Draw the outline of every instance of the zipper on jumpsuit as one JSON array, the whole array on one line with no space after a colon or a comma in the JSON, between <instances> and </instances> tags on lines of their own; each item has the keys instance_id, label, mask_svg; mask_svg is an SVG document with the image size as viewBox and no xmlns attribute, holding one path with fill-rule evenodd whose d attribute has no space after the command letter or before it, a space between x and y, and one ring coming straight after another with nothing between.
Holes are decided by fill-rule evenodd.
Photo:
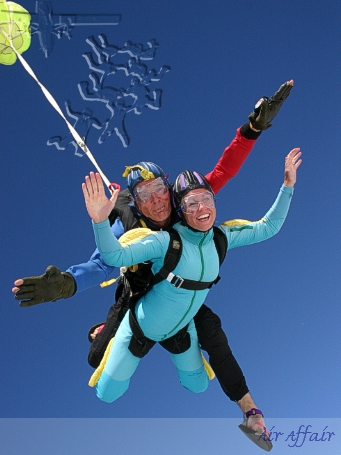
<instances>
[{"instance_id":1,"label":"zipper on jumpsuit","mask_svg":"<svg viewBox=\"0 0 341 455\"><path fill-rule=\"evenodd\" d=\"M190 304L187 310L181 319L178 323L169 333L164 335L161 340L162 341L168 337L171 333L175 331L187 315L191 308L192 308L196 295L196 291L194 291ZM200 241L198 245L202 267L201 273L200 277L198 281L200 282L201 281L204 274L205 267L204 266L205 264L203 258L202 248L202 244L204 241L205 237L207 233L205 232L203 237Z\"/></svg>"}]
</instances>

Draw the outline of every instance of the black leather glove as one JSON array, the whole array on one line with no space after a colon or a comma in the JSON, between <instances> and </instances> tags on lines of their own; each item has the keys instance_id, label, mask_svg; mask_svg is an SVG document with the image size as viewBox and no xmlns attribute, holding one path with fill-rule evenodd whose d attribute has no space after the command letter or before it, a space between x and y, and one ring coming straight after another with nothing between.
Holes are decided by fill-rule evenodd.
<instances>
[{"instance_id":1,"label":"black leather glove","mask_svg":"<svg viewBox=\"0 0 341 455\"><path fill-rule=\"evenodd\" d=\"M272 126L271 122L275 117L278 113L282 105L285 100L290 94L293 85L286 82L279 88L271 98L265 97L262 98L256 103L254 111L248 117L253 127L258 130L265 130Z\"/></svg>"},{"instance_id":2,"label":"black leather glove","mask_svg":"<svg viewBox=\"0 0 341 455\"><path fill-rule=\"evenodd\" d=\"M15 294L14 298L20 301L19 305L22 307L27 307L42 303L51 301L53 302L59 299L72 297L76 290L76 284L72 275L66 272L60 272L60 269L50 264L43 275L23 278L23 285L17 286L20 290Z\"/></svg>"}]
</instances>

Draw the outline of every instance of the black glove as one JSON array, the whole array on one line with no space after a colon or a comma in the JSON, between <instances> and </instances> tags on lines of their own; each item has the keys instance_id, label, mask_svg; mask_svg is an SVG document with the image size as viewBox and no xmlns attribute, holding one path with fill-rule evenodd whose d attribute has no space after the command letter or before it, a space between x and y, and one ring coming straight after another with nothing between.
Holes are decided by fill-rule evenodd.
<instances>
[{"instance_id":1,"label":"black glove","mask_svg":"<svg viewBox=\"0 0 341 455\"><path fill-rule=\"evenodd\" d=\"M42 303L51 301L53 302L59 299L71 297L76 292L76 284L72 275L66 272L60 272L60 269L50 264L43 275L23 278L23 285L18 286L20 290L16 293L14 298L20 301L19 305L22 307L27 307Z\"/></svg>"},{"instance_id":2,"label":"black glove","mask_svg":"<svg viewBox=\"0 0 341 455\"><path fill-rule=\"evenodd\" d=\"M256 103L254 111L248 117L253 127L258 130L265 130L272 126L271 122L275 117L278 113L282 105L285 100L289 95L293 85L289 85L287 81L286 83L282 84L281 86L271 98L265 97L262 98Z\"/></svg>"}]
</instances>

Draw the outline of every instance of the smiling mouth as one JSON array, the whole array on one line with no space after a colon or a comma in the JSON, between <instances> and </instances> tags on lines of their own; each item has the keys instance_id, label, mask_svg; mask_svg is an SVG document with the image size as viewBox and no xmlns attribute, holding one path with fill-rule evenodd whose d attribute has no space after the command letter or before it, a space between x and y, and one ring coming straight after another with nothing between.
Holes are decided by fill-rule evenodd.
<instances>
[{"instance_id":1,"label":"smiling mouth","mask_svg":"<svg viewBox=\"0 0 341 455\"><path fill-rule=\"evenodd\" d=\"M198 221L206 221L210 218L210 214L205 214L207 215L202 215L198 217L197 218Z\"/></svg>"}]
</instances>

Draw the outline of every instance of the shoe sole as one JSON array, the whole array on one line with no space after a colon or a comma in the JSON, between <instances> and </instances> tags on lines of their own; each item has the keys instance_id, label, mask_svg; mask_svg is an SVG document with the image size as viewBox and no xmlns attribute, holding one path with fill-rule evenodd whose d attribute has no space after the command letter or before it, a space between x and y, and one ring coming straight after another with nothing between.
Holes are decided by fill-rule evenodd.
<instances>
[{"instance_id":1,"label":"shoe sole","mask_svg":"<svg viewBox=\"0 0 341 455\"><path fill-rule=\"evenodd\" d=\"M268 452L272 450L273 446L270 440L265 440L263 435L258 432L254 430L249 429L249 428L242 424L238 425L238 426L243 433L254 443L259 447L264 450Z\"/></svg>"}]
</instances>

